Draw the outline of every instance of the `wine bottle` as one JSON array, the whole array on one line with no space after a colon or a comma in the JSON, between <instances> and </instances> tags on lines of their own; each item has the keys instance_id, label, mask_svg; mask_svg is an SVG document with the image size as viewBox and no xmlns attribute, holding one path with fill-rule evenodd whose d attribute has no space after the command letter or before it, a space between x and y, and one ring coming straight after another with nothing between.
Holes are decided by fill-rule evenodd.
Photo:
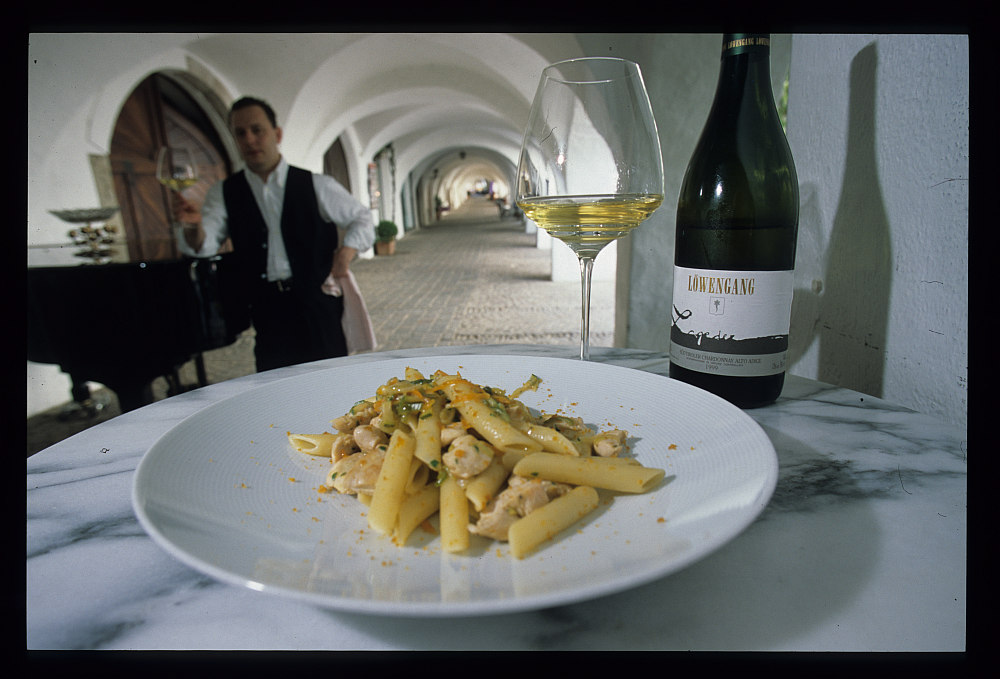
<instances>
[{"instance_id":1,"label":"wine bottle","mask_svg":"<svg viewBox=\"0 0 1000 679\"><path fill-rule=\"evenodd\" d=\"M774 402L783 388L789 332L799 208L797 174L776 108L770 82L770 40L767 34L725 34L723 41L719 81L707 121L684 176L677 207L671 329L670 376L712 392L744 409Z\"/></svg>"}]
</instances>

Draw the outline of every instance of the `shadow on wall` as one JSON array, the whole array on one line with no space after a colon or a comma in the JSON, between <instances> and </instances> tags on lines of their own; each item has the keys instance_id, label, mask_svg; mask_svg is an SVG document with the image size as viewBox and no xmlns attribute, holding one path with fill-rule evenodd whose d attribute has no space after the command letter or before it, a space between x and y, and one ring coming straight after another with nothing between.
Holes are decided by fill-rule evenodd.
<instances>
[{"instance_id":1,"label":"shadow on wall","mask_svg":"<svg viewBox=\"0 0 1000 679\"><path fill-rule=\"evenodd\" d=\"M817 379L879 397L883 396L883 387L892 265L889 225L882 197L876 159L875 116L877 58L876 45L872 43L857 54L851 65L846 157L840 197L828 244L822 285L814 283L812 290L796 289L792 314L799 322L796 327L812 327L812 332L805 336L793 337L789 356L791 365L802 356L814 340L819 342ZM807 229L821 229L822 224L814 190L803 186L802 225ZM802 319L812 319L812 323L802 323Z\"/></svg>"}]
</instances>

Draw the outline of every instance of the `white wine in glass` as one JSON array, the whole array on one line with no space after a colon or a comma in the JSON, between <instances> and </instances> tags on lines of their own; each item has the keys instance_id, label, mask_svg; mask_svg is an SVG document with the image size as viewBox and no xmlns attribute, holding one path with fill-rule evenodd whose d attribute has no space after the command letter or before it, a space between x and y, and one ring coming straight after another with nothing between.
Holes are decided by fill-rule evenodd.
<instances>
[{"instance_id":1,"label":"white wine in glass","mask_svg":"<svg viewBox=\"0 0 1000 679\"><path fill-rule=\"evenodd\" d=\"M196 166L191 152L185 148L169 147L163 147L159 150L157 164L157 179L164 186L173 191L180 192L195 185L198 181Z\"/></svg>"},{"instance_id":2,"label":"white wine in glass","mask_svg":"<svg viewBox=\"0 0 1000 679\"><path fill-rule=\"evenodd\" d=\"M655 211L663 201L663 173L659 137L649 100L638 64L618 58L582 58L559 62L544 69L529 114L518 164L516 200L525 215L554 237L567 244L579 258L581 273L581 330L580 359L589 360L590 290L594 260L607 244L628 234Z\"/></svg>"}]
</instances>

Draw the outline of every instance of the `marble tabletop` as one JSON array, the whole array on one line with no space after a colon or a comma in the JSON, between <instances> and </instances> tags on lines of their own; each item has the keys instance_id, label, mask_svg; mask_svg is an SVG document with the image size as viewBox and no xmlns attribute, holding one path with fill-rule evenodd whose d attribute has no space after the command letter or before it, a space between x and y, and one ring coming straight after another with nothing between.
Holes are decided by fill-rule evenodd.
<instances>
[{"instance_id":1,"label":"marble tabletop","mask_svg":"<svg viewBox=\"0 0 1000 679\"><path fill-rule=\"evenodd\" d=\"M131 485L140 459L161 435L206 406L279 378L345 363L438 354L517 354L573 358L574 349L545 346L500 345L418 349L358 355L237 378L160 401L86 430L27 459L26 640L28 649L568 650L966 651L967 435L965 429L867 395L791 375L777 404L747 411L773 442L780 463L777 487L768 507L747 529L723 547L681 571L627 591L556 608L473 618L398 618L333 611L219 582L177 561L145 534L131 507ZM669 362L664 354L628 349L593 348L592 360L666 375Z\"/></svg>"}]
</instances>

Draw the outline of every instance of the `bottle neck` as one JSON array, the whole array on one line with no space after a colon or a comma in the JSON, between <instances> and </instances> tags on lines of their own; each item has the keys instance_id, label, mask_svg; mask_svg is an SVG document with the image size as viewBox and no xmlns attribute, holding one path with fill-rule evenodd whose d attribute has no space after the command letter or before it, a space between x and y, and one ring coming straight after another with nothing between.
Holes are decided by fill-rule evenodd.
<instances>
[{"instance_id":1,"label":"bottle neck","mask_svg":"<svg viewBox=\"0 0 1000 679\"><path fill-rule=\"evenodd\" d=\"M770 34L742 33L744 34L725 34L723 40L719 81L716 96L717 101L723 100L726 107L737 106L746 99L761 101L764 93L773 105L770 77Z\"/></svg>"},{"instance_id":2,"label":"bottle neck","mask_svg":"<svg viewBox=\"0 0 1000 679\"><path fill-rule=\"evenodd\" d=\"M722 59L743 54L749 54L769 58L770 34L744 33L735 33L733 34L723 34Z\"/></svg>"}]
</instances>

